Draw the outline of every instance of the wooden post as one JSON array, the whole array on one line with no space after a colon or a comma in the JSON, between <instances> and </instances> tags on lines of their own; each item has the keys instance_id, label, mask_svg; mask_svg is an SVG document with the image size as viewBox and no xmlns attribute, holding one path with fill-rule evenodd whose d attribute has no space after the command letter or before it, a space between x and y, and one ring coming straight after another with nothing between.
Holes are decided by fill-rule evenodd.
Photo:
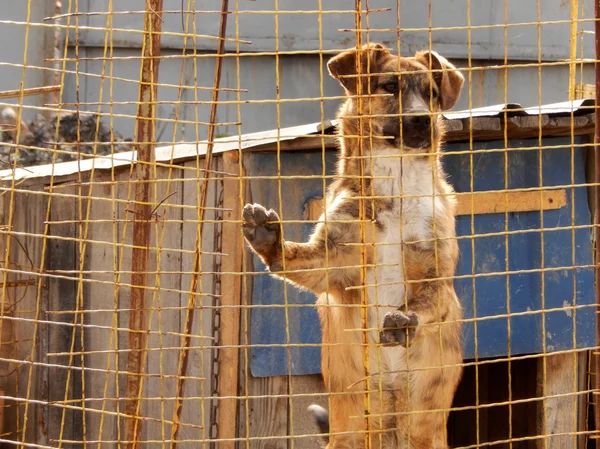
<instances>
[{"instance_id":1,"label":"wooden post","mask_svg":"<svg viewBox=\"0 0 600 449\"><path fill-rule=\"evenodd\" d=\"M126 449L138 449L142 422L138 419L142 392L142 376L147 336L146 332L136 332L147 329L146 320L146 292L151 226L152 207L149 192L154 170L155 122L159 58L160 52L160 34L162 23L163 0L147 0L144 19L144 43L136 126L137 162L135 169L135 201L134 210L131 288L129 324L130 332L128 338L130 352L127 359L126 404Z\"/></svg>"},{"instance_id":2,"label":"wooden post","mask_svg":"<svg viewBox=\"0 0 600 449\"><path fill-rule=\"evenodd\" d=\"M222 260L221 269L223 273L222 292L220 301L221 309L219 352L219 368L218 439L232 439L236 437L237 424L237 399L233 398L225 399L221 398L237 396L239 383L239 356L240 332L240 311L242 291L242 284L241 279L244 244L240 227L237 221L241 219L241 200L245 196L239 180L225 178L223 198L224 218L222 234L222 251L225 255ZM237 151L223 153L223 171L227 173L243 174ZM218 445L219 449L235 449L235 441L219 441Z\"/></svg>"}]
</instances>

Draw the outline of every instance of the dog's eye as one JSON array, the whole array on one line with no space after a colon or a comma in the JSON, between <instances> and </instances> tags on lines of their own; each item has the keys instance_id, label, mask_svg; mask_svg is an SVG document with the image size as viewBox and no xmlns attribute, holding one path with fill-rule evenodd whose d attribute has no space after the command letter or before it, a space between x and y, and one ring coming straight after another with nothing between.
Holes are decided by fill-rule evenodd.
<instances>
[{"instance_id":1,"label":"dog's eye","mask_svg":"<svg viewBox=\"0 0 600 449\"><path fill-rule=\"evenodd\" d=\"M383 85L383 87L387 92L392 93L396 93L398 90L398 84L394 82L388 82Z\"/></svg>"},{"instance_id":2,"label":"dog's eye","mask_svg":"<svg viewBox=\"0 0 600 449\"><path fill-rule=\"evenodd\" d=\"M435 100L437 100L438 96L438 92L434 89L427 89L426 92L426 97Z\"/></svg>"}]
</instances>

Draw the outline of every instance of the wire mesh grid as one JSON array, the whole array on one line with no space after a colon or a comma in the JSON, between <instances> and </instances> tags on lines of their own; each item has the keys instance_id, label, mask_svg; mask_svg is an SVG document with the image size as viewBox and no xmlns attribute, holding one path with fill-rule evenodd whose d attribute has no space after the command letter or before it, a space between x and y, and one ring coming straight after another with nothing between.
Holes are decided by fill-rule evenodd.
<instances>
[{"instance_id":1,"label":"wire mesh grid","mask_svg":"<svg viewBox=\"0 0 600 449\"><path fill-rule=\"evenodd\" d=\"M147 0L143 2L3 1L5 46L0 50L1 201L2 299L0 310L0 444L6 447L135 447L304 448L329 443L330 447L528 447L595 447L600 418L597 412L596 247L599 160L597 156L595 8L593 1L525 0L518 2L329 0L219 1ZM262 209L245 204L259 204L277 212L261 218ZM306 407L318 403L317 422ZM443 179L456 190L455 202Z\"/></svg>"}]
</instances>

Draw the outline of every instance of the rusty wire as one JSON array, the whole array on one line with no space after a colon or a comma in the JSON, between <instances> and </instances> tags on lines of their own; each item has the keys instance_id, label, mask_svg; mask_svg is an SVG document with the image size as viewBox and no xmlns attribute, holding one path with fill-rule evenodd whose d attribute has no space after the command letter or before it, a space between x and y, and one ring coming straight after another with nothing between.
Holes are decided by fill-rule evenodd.
<instances>
[{"instance_id":1,"label":"rusty wire","mask_svg":"<svg viewBox=\"0 0 600 449\"><path fill-rule=\"evenodd\" d=\"M368 371L371 364L381 361L382 347L370 352L369 332L377 332L368 319L372 307L390 306L378 293L397 284L408 288L420 281L369 278L369 274L398 265L393 261L379 263L368 256L398 244L393 242L368 243L367 235L378 230L366 207L369 201L422 198L402 192L382 197L365 180L386 181L367 175L377 160L364 150L376 137L359 135L360 155L353 158L360 167L359 219L333 221L330 216L314 217L307 202L299 216L285 216L287 187L318 182L323 192L334 177L327 163L337 144L329 105L342 103L348 96L327 86L326 58L347 48L384 38L396 52L406 47L433 48L435 33L461 32L463 52L457 65L466 78L462 106L474 110L484 99L509 105L517 73L529 75L533 104L546 105L545 76L561 72L565 101L590 88L591 67L589 30L593 22L598 40L599 22L581 1L565 3L562 19L547 20L542 0L530 3L537 17L514 20L508 0L497 3L498 23L482 22L471 0L448 26L437 26L432 12L442 1L429 0L427 21L407 27L399 4L379 9L367 0L357 0L346 9L325 10L326 2L314 2L301 11L285 10L282 0L253 10L237 0L201 10L195 1L182 2L181 9L163 9L163 0L149 0L124 10L115 0L107 0L105 10L73 0L37 12L35 2L28 0L22 17L2 17L1 25L22 30L27 39L22 61L0 56L0 69L20 73L20 84L0 85L1 108L15 108L14 123L0 123L3 147L12 159L0 155L0 247L4 253L1 284L0 331L0 442L8 446L56 449L72 445L121 448L168 447L305 449L317 445L317 435L303 409L312 401L323 403L352 392L325 393L319 377L294 375L297 354L310 348L331 349L339 344L298 343L295 316L313 311L313 304L295 303L296 288L285 283L280 298L257 298L266 274L245 249L239 225L241 207L272 185L272 207L279 210L285 236L308 224L357 224L361 239L345 246L356 247L362 257L339 268L361 271L361 281L345 291L361 295L360 303L345 306L360 309L361 322L344 330L361 335L362 376L349 387L360 390L362 414L351 418L381 425L395 414L377 411L372 401L388 392L381 378L396 371ZM469 188L455 195L470 232L456 237L421 239L404 243L435 246L453 239L463 246L471 272L434 279L471 285L473 315L458 320L474 332L474 358L456 364L468 373L472 398L439 411L469 420L473 435L459 447L584 447L600 430L598 341L579 347L578 317L596 310L597 304L578 303L577 275L588 270L598 272L598 244L595 261L579 260L574 253L548 265L553 248L543 243L567 232L574 249L576 231L599 235L598 212L600 205L599 109L590 101L573 111L535 113L530 107L497 108L496 116L446 115L447 143L461 145L451 157L463 157ZM546 185L545 159L566 148L589 153L587 180L576 183L571 155L570 181ZM544 212L558 206L546 203L575 204L576 192L588 191L594 222L575 224L575 210L557 226L546 223ZM533 354L513 353L510 344L515 320L539 318L541 350ZM502 187L475 192L476 158L501 157ZM512 188L509 156L532 154L540 166L532 186ZM540 238L541 262L528 268L513 268L511 240L515 238ZM507 353L484 359L480 339L490 324L506 322ZM541 305L522 309L513 290L514 278L539 275ZM317 23L309 48L294 47L282 21L295 16ZM253 377L253 357L281 348L284 376ZM282 319L272 326L282 332L277 342L257 343L251 338L255 317L266 311ZM480 314L481 283L496 279L506 298L493 315ZM568 57L544 56L544 37L558 26L569 29ZM479 269L480 242L496 238L506 247L506 258L490 269ZM242 27L266 18L273 22L273 48L256 46ZM572 272L572 290L561 304L547 304L545 280L558 278ZM493 60L475 57L476 34L486 31L504 35ZM495 229L478 229L476 207L492 198L497 202L495 213L506 221ZM555 314L566 315L571 326L562 349L556 349L546 337ZM38 141L22 140L38 114L58 118L56 126ZM318 60L320 86L299 83L289 95L290 78ZM289 174L286 157L316 154L322 166ZM527 60L512 59L512 49L527 30L536 35ZM313 108L312 128L287 129L299 107ZM539 227L512 229L508 220L523 211L539 217ZM525 432L516 420L529 407L537 407L535 429ZM556 359L572 368L560 391L553 382ZM38 59L30 57L35 33L45 33L47 51ZM361 433L367 449L382 441L385 433L369 428ZM359 121L406 114L370 114L362 108L366 97L357 95ZM535 391L525 397L518 382L531 381L522 368L535 369ZM242 132L255 114L263 116L262 134ZM556 406L565 407L560 428L551 430L548 423ZM272 157L273 163L247 175L248 167L259 157ZM76 120L74 141L67 142L59 127ZM31 153L48 162L36 168L19 159ZM377 26L376 16L397 14L395 25ZM329 279L333 267L306 269L307 273ZM333 31L346 41L324 44L324 31ZM256 76L253 66L268 66L274 78ZM200 29L197 18L214 20L214 28ZM132 141L117 137L130 122ZM529 207L519 209L511 201L528 197ZM97 120L91 124L80 122L87 111ZM183 23L172 29L164 25L174 17ZM119 94L127 90L139 92L137 100ZM120 21L143 18L143 27ZM486 381L504 394L495 398ZM494 139L502 144L487 149L485 143ZM369 302L369 291L376 292L375 306ZM442 363L413 371L448 367ZM337 17L353 20L338 27ZM322 200L312 191L314 208ZM367 70L357 58L357 73ZM596 68L596 105L600 99ZM570 143L549 141L554 135ZM357 75L358 86L369 81ZM133 64L140 74L126 71ZM294 272L283 266L282 276Z\"/></svg>"}]
</instances>

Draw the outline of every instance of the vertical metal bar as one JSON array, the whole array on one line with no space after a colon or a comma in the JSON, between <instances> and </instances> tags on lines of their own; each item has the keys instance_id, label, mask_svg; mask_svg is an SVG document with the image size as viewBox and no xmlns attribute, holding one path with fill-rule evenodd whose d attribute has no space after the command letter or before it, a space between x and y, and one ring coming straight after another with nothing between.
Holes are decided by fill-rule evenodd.
<instances>
[{"instance_id":1,"label":"vertical metal bar","mask_svg":"<svg viewBox=\"0 0 600 449\"><path fill-rule=\"evenodd\" d=\"M125 424L126 445L127 449L138 449L142 422L138 419L143 385L142 376L144 361L144 351L147 341L146 326L146 289L151 228L151 218L152 208L149 195L154 173L155 121L158 73L160 50L160 35L162 24L162 16L163 0L145 0L144 31L139 96L135 134L137 157L134 179L135 184L134 197L135 198L132 248L130 312L128 341L130 352L127 359L126 406L127 419Z\"/></svg>"},{"instance_id":2,"label":"vertical metal bar","mask_svg":"<svg viewBox=\"0 0 600 449\"><path fill-rule=\"evenodd\" d=\"M363 83L370 83L370 78L367 73L368 65L363 67L362 62L363 55L362 50L362 0L355 0L355 18L357 55L355 63L357 76L356 80L357 108L356 114L359 122L359 159L360 187L359 212L361 252L361 286L366 285L367 273L366 231L365 227L366 213L366 205L364 199L366 195L365 176L364 141L362 134L364 129L363 122L364 107L363 98ZM365 387L364 399L365 441L365 449L371 449L370 420L370 398L368 382ZM368 304L366 291L363 287L360 292L361 296L361 329L368 329ZM363 342L363 364L364 374L368 379L369 351L368 332L362 332ZM366 76L366 81L362 76Z\"/></svg>"},{"instance_id":3,"label":"vertical metal bar","mask_svg":"<svg viewBox=\"0 0 600 449\"><path fill-rule=\"evenodd\" d=\"M55 23L53 49L54 65L54 69L52 86L60 86L61 79L62 59L61 49L63 32L60 26L61 22L60 16L62 12L62 0L55 0L54 13L57 17L54 22ZM53 102L54 104L59 105L61 91L58 89L52 94Z\"/></svg>"},{"instance_id":4,"label":"vertical metal bar","mask_svg":"<svg viewBox=\"0 0 600 449\"><path fill-rule=\"evenodd\" d=\"M578 14L578 0L571 0L571 14L570 47L569 77L569 101L575 100L576 92L576 70L577 48Z\"/></svg>"},{"instance_id":5,"label":"vertical metal bar","mask_svg":"<svg viewBox=\"0 0 600 449\"><path fill-rule=\"evenodd\" d=\"M595 28L595 128L594 137L595 159L595 209L594 213L595 231L595 243L596 285L595 283L597 308L596 321L596 347L600 344L600 306L600 226L600 129L600 51L600 1L596 1L594 6ZM595 396L594 400L595 408L595 428L596 432L600 431L600 389L600 352L596 349L595 364ZM596 448L600 449L600 439L596 439Z\"/></svg>"}]
</instances>

